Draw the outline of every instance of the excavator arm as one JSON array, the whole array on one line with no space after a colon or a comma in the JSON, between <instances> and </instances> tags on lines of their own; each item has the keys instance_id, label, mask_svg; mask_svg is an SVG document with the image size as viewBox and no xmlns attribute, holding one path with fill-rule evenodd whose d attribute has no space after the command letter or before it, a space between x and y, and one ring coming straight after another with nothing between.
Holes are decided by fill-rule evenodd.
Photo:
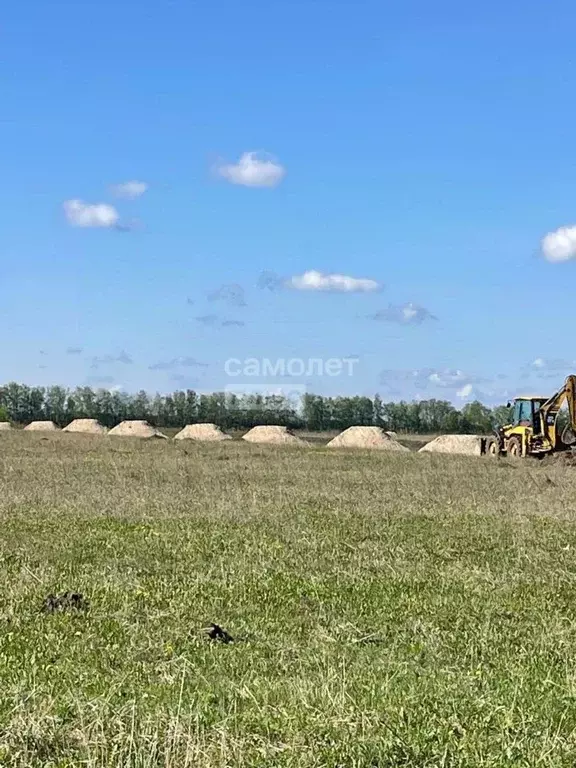
<instances>
[{"instance_id":1,"label":"excavator arm","mask_svg":"<svg viewBox=\"0 0 576 768\"><path fill-rule=\"evenodd\" d=\"M567 445L571 445L576 443L576 375L571 375L566 378L564 386L541 406L541 412L544 429L547 429L551 423L555 423L558 413L566 402L569 416L569 421L564 430L562 436L562 442Z\"/></svg>"}]
</instances>

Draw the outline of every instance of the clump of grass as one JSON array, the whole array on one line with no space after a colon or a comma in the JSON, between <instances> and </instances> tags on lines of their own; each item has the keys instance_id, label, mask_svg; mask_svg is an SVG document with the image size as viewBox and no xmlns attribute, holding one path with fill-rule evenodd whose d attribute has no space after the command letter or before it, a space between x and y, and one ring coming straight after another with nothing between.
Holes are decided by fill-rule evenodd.
<instances>
[{"instance_id":1,"label":"clump of grass","mask_svg":"<svg viewBox=\"0 0 576 768\"><path fill-rule=\"evenodd\" d=\"M8 766L201 766L357 767L428 766L573 766L576 761L576 675L575 526L573 517L576 475L571 467L447 456L280 448L239 444L187 444L108 441L100 437L14 433L1 437L0 477L0 764ZM40 611L43 598L67 590L78 591L90 602L90 611ZM211 642L204 629L215 622L240 642Z\"/></svg>"}]
</instances>

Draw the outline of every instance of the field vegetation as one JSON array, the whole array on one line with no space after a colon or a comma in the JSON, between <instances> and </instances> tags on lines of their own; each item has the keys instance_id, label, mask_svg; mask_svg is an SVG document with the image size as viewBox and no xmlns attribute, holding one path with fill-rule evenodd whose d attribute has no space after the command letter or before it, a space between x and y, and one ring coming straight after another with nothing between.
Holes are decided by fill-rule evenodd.
<instances>
[{"instance_id":1,"label":"field vegetation","mask_svg":"<svg viewBox=\"0 0 576 768\"><path fill-rule=\"evenodd\" d=\"M15 431L0 436L0 763L4 766L220 767L265 766L300 768L424 766L485 767L520 766L571 767L576 763L576 582L575 469L555 463L481 459L451 456L257 446L235 442L207 445ZM42 611L47 595L79 591L90 605ZM235 643L210 640L205 630L214 621L230 633Z\"/></svg>"}]
</instances>

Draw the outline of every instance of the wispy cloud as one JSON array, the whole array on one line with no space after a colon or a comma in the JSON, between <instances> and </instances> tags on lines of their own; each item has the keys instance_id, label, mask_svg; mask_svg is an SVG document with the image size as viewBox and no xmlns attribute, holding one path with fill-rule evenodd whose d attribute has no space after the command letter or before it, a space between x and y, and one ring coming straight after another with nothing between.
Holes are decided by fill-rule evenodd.
<instances>
[{"instance_id":1,"label":"wispy cloud","mask_svg":"<svg viewBox=\"0 0 576 768\"><path fill-rule=\"evenodd\" d=\"M410 302L402 305L396 305L390 304L387 308L369 316L370 319L383 322L389 322L407 325L419 325L428 320L436 320L437 318L426 308Z\"/></svg>"},{"instance_id":2,"label":"wispy cloud","mask_svg":"<svg viewBox=\"0 0 576 768\"><path fill-rule=\"evenodd\" d=\"M354 292L364 293L377 291L382 287L376 280L365 278L357 278L341 274L324 274L315 270L305 271L302 275L297 275L290 278L285 283L288 288L303 291L336 292L343 292L347 293Z\"/></svg>"},{"instance_id":3,"label":"wispy cloud","mask_svg":"<svg viewBox=\"0 0 576 768\"><path fill-rule=\"evenodd\" d=\"M541 249L544 257L548 262L557 263L571 260L576 258L576 226L564 226L545 235L541 242Z\"/></svg>"},{"instance_id":4,"label":"wispy cloud","mask_svg":"<svg viewBox=\"0 0 576 768\"><path fill-rule=\"evenodd\" d=\"M559 371L571 369L576 366L576 361L562 358L548 358L538 357L531 362L529 367L536 371L541 371L545 370L552 371Z\"/></svg>"},{"instance_id":5,"label":"wispy cloud","mask_svg":"<svg viewBox=\"0 0 576 768\"><path fill-rule=\"evenodd\" d=\"M195 317L196 321L206 326L213 327L219 324L219 319L217 315L213 314L208 314Z\"/></svg>"},{"instance_id":6,"label":"wispy cloud","mask_svg":"<svg viewBox=\"0 0 576 768\"><path fill-rule=\"evenodd\" d=\"M209 367L209 364L201 362L192 357L181 356L167 361L160 361L149 366L149 370L173 370L181 368L194 367L204 368Z\"/></svg>"},{"instance_id":7,"label":"wispy cloud","mask_svg":"<svg viewBox=\"0 0 576 768\"><path fill-rule=\"evenodd\" d=\"M481 383L487 383L490 379L458 369L428 367L417 369L386 369L380 372L380 381L388 383L392 382L399 383L413 383L417 389L424 390L434 387L442 389L460 389L468 384L475 385Z\"/></svg>"},{"instance_id":8,"label":"wispy cloud","mask_svg":"<svg viewBox=\"0 0 576 768\"><path fill-rule=\"evenodd\" d=\"M97 368L101 365L107 365L120 363L126 365L133 364L133 359L127 352L122 351L118 354L105 354L107 355L93 357L91 367L93 368Z\"/></svg>"},{"instance_id":9,"label":"wispy cloud","mask_svg":"<svg viewBox=\"0 0 576 768\"><path fill-rule=\"evenodd\" d=\"M522 378L527 379L533 376L539 379L558 379L571 373L576 369L576 361L562 358L551 358L537 357L522 369Z\"/></svg>"},{"instance_id":10,"label":"wispy cloud","mask_svg":"<svg viewBox=\"0 0 576 768\"><path fill-rule=\"evenodd\" d=\"M119 214L113 206L106 203L89 204L77 199L72 199L64 202L63 206L65 215L69 223L73 226L83 228L117 228L119 225Z\"/></svg>"},{"instance_id":11,"label":"wispy cloud","mask_svg":"<svg viewBox=\"0 0 576 768\"><path fill-rule=\"evenodd\" d=\"M228 283L221 286L208 294L208 300L213 301L220 301L232 307L246 307L245 292L242 286L237 283Z\"/></svg>"},{"instance_id":12,"label":"wispy cloud","mask_svg":"<svg viewBox=\"0 0 576 768\"><path fill-rule=\"evenodd\" d=\"M258 288L273 291L277 290L283 287L285 280L271 271L263 271L260 275L257 282Z\"/></svg>"},{"instance_id":13,"label":"wispy cloud","mask_svg":"<svg viewBox=\"0 0 576 768\"><path fill-rule=\"evenodd\" d=\"M280 184L286 174L286 169L271 156L266 153L251 151L242 154L238 162L234 164L223 164L216 167L216 172L223 178L233 184L251 187L265 187L272 188Z\"/></svg>"},{"instance_id":14,"label":"wispy cloud","mask_svg":"<svg viewBox=\"0 0 576 768\"><path fill-rule=\"evenodd\" d=\"M141 181L134 180L114 185L110 188L113 194L118 197L132 200L141 197L148 189L148 184Z\"/></svg>"},{"instance_id":15,"label":"wispy cloud","mask_svg":"<svg viewBox=\"0 0 576 768\"><path fill-rule=\"evenodd\" d=\"M78 355L82 354L83 350L83 348L79 347L68 347L66 350L66 354L69 355Z\"/></svg>"},{"instance_id":16,"label":"wispy cloud","mask_svg":"<svg viewBox=\"0 0 576 768\"><path fill-rule=\"evenodd\" d=\"M459 387L465 383L472 383L472 380L476 380L476 377L470 375L465 373L461 370L457 369L440 369L442 370L424 371L420 371L421 379L425 378L426 382L438 387L447 388L452 388Z\"/></svg>"},{"instance_id":17,"label":"wispy cloud","mask_svg":"<svg viewBox=\"0 0 576 768\"><path fill-rule=\"evenodd\" d=\"M224 327L243 327L245 326L245 322L240 320L230 319L228 320L223 320L221 324L223 328Z\"/></svg>"},{"instance_id":18,"label":"wispy cloud","mask_svg":"<svg viewBox=\"0 0 576 768\"><path fill-rule=\"evenodd\" d=\"M403 398L411 400L421 400L429 398L438 398L456 403L477 400L487 404L500 404L509 397L509 391L497 384L493 378L472 373L459 369L429 367L418 369L387 369L380 372L380 386L387 395L394 398Z\"/></svg>"}]
</instances>

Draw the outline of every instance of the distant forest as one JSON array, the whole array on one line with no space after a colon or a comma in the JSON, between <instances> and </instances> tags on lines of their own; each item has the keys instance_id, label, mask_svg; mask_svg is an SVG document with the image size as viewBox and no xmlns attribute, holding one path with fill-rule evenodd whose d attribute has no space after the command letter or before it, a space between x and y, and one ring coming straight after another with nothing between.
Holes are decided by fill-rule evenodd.
<instances>
[{"instance_id":1,"label":"distant forest","mask_svg":"<svg viewBox=\"0 0 576 768\"><path fill-rule=\"evenodd\" d=\"M51 420L63 427L75 418L94 418L109 428L126 419L146 420L157 427L178 427L197 422L214 422L226 430L245 429L258 425L274 424L313 431L338 430L357 425L375 425L399 432L422 433L487 433L496 424L506 423L509 411L504 405L492 410L479 402L468 403L460 411L447 401L433 399L416 402L383 402L380 396L328 397L304 393L298 405L279 395L237 395L227 392L200 394L192 390L178 391L168 395L150 395L143 391L134 394L82 387L70 390L60 386L32 387L12 382L0 388L0 420L23 424L36 420Z\"/></svg>"}]
</instances>

